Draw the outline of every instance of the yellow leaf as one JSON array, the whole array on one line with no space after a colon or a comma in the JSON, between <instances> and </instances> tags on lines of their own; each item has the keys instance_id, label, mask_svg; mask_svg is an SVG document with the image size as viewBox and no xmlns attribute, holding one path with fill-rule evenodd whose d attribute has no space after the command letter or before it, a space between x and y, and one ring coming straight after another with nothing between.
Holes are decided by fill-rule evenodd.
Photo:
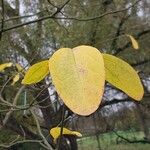
<instances>
[{"instance_id":1,"label":"yellow leaf","mask_svg":"<svg viewBox=\"0 0 150 150\"><path fill-rule=\"evenodd\" d=\"M56 142L56 141L60 135L61 131L61 127L55 127L51 129L50 132L50 133L54 139L54 142ZM82 134L76 131L72 131L66 128L63 128L63 130L62 134L65 135L75 135L79 137L82 137Z\"/></svg>"},{"instance_id":2,"label":"yellow leaf","mask_svg":"<svg viewBox=\"0 0 150 150\"><path fill-rule=\"evenodd\" d=\"M127 36L131 39L132 45L134 49L139 49L139 45L137 41L133 36L126 34L126 36Z\"/></svg>"},{"instance_id":3,"label":"yellow leaf","mask_svg":"<svg viewBox=\"0 0 150 150\"><path fill-rule=\"evenodd\" d=\"M0 65L0 71L4 71L5 68L10 67L14 64L10 62L9 63L5 63Z\"/></svg>"},{"instance_id":4,"label":"yellow leaf","mask_svg":"<svg viewBox=\"0 0 150 150\"><path fill-rule=\"evenodd\" d=\"M103 54L105 68L106 76L106 80L113 85L118 88L125 92L125 93L131 97L136 100L141 100L143 96L144 92L142 84L139 77L137 73L129 64L122 60L114 56L107 54Z\"/></svg>"},{"instance_id":5,"label":"yellow leaf","mask_svg":"<svg viewBox=\"0 0 150 150\"><path fill-rule=\"evenodd\" d=\"M15 64L18 71L21 72L23 69L23 67L19 64L17 63Z\"/></svg>"},{"instance_id":6,"label":"yellow leaf","mask_svg":"<svg viewBox=\"0 0 150 150\"><path fill-rule=\"evenodd\" d=\"M10 85L14 85L17 81L19 81L20 76L18 72L14 77L13 80L12 84Z\"/></svg>"},{"instance_id":7,"label":"yellow leaf","mask_svg":"<svg viewBox=\"0 0 150 150\"><path fill-rule=\"evenodd\" d=\"M22 84L33 84L38 82L45 78L46 74L47 76L49 72L48 61L49 60L44 60L46 61L42 61L40 62L35 64L28 69L23 80L22 79Z\"/></svg>"},{"instance_id":8,"label":"yellow leaf","mask_svg":"<svg viewBox=\"0 0 150 150\"><path fill-rule=\"evenodd\" d=\"M55 86L58 93L62 99L65 104L75 113L79 114L80 115L88 115L94 112L99 106L103 93L105 78L105 72L103 58L101 54L96 48L89 46L79 46L72 49L68 48L64 48L60 49L54 53L54 54L50 59L49 63L49 67L53 82Z\"/></svg>"}]
</instances>

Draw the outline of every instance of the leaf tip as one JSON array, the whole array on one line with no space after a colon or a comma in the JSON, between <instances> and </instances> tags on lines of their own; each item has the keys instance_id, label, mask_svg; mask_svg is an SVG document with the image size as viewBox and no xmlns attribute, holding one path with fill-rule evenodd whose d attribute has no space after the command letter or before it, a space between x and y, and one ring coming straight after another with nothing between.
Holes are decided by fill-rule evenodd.
<instances>
[{"instance_id":1,"label":"leaf tip","mask_svg":"<svg viewBox=\"0 0 150 150\"><path fill-rule=\"evenodd\" d=\"M23 85L28 84L24 81L26 80L24 78L21 82L21 84L25 84Z\"/></svg>"},{"instance_id":2,"label":"leaf tip","mask_svg":"<svg viewBox=\"0 0 150 150\"><path fill-rule=\"evenodd\" d=\"M126 34L126 36L130 38L133 48L137 50L138 48L139 50L139 45L137 41L132 35Z\"/></svg>"},{"instance_id":3,"label":"leaf tip","mask_svg":"<svg viewBox=\"0 0 150 150\"><path fill-rule=\"evenodd\" d=\"M12 63L11 62L7 64L7 67L10 67L14 64Z\"/></svg>"},{"instance_id":4,"label":"leaf tip","mask_svg":"<svg viewBox=\"0 0 150 150\"><path fill-rule=\"evenodd\" d=\"M134 98L136 101L141 101L143 99L144 93L144 89L142 84L141 83L141 88L139 92L138 91L138 96Z\"/></svg>"},{"instance_id":5,"label":"leaf tip","mask_svg":"<svg viewBox=\"0 0 150 150\"><path fill-rule=\"evenodd\" d=\"M82 134L79 132L73 131L72 133L77 136L80 137L82 137Z\"/></svg>"}]
</instances>

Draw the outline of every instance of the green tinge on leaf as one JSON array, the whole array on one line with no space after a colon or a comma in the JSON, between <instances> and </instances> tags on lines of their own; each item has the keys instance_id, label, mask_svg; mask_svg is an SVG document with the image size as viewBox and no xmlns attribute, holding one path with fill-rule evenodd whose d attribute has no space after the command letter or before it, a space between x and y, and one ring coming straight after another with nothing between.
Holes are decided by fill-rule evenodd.
<instances>
[{"instance_id":1,"label":"green tinge on leaf","mask_svg":"<svg viewBox=\"0 0 150 150\"><path fill-rule=\"evenodd\" d=\"M15 65L18 71L18 72L22 72L24 70L22 66L20 64L16 63Z\"/></svg>"},{"instance_id":2,"label":"green tinge on leaf","mask_svg":"<svg viewBox=\"0 0 150 150\"><path fill-rule=\"evenodd\" d=\"M114 56L107 54L103 54L105 68L106 78L107 81L116 87L121 90L134 99L138 101L142 99L144 92L143 86L137 73L129 64L122 60Z\"/></svg>"},{"instance_id":3,"label":"green tinge on leaf","mask_svg":"<svg viewBox=\"0 0 150 150\"><path fill-rule=\"evenodd\" d=\"M40 81L46 77L47 74L48 76L49 70L48 60L44 60L46 61L42 61L40 62L35 64L28 69L23 80L22 79L22 84L34 84Z\"/></svg>"},{"instance_id":4,"label":"green tinge on leaf","mask_svg":"<svg viewBox=\"0 0 150 150\"><path fill-rule=\"evenodd\" d=\"M13 80L14 81L10 84L13 85L17 82L18 82L20 78L20 74L18 73L14 76Z\"/></svg>"}]
</instances>

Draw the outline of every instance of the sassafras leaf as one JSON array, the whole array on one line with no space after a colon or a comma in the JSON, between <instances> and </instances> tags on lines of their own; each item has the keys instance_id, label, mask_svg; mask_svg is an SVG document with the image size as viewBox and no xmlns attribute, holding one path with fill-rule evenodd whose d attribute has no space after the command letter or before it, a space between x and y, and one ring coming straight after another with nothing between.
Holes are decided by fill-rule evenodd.
<instances>
[{"instance_id":1,"label":"sassafras leaf","mask_svg":"<svg viewBox=\"0 0 150 150\"><path fill-rule=\"evenodd\" d=\"M123 91L128 95L134 99L138 101L142 99L144 93L143 86L137 73L129 64L122 60L114 56L107 54L103 54L105 68L106 76L106 80L113 85Z\"/></svg>"},{"instance_id":2,"label":"sassafras leaf","mask_svg":"<svg viewBox=\"0 0 150 150\"><path fill-rule=\"evenodd\" d=\"M103 59L102 55L99 50L93 47L89 46L79 46L72 49L68 48L63 48L56 51L49 61L49 67L53 82L55 86L58 93L62 99L65 104L75 113L86 116L94 112L98 108L102 98L103 94L105 79L105 72Z\"/></svg>"},{"instance_id":3,"label":"sassafras leaf","mask_svg":"<svg viewBox=\"0 0 150 150\"><path fill-rule=\"evenodd\" d=\"M51 129L50 132L50 133L54 139L54 142L56 142L56 141L60 135L61 129L60 127L55 127ZM82 137L82 134L81 133L76 131L72 131L66 128L63 128L63 133L61 134L66 135L75 135L79 137Z\"/></svg>"},{"instance_id":4,"label":"sassafras leaf","mask_svg":"<svg viewBox=\"0 0 150 150\"><path fill-rule=\"evenodd\" d=\"M46 61L42 61L40 62L35 64L28 69L25 75L23 81L22 79L22 84L34 84L40 81L45 78L46 74L47 76L49 72L48 61L49 60L44 60Z\"/></svg>"},{"instance_id":5,"label":"sassafras leaf","mask_svg":"<svg viewBox=\"0 0 150 150\"><path fill-rule=\"evenodd\" d=\"M139 45L136 39L131 35L126 34L126 36L130 38L132 45L134 49L139 49Z\"/></svg>"}]
</instances>

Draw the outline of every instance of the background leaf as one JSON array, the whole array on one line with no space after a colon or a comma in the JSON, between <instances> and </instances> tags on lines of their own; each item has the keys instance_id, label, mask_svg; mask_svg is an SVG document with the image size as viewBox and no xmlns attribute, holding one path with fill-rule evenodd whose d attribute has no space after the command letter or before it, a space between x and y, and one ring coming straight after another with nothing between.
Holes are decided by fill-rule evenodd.
<instances>
[{"instance_id":1,"label":"background leaf","mask_svg":"<svg viewBox=\"0 0 150 150\"><path fill-rule=\"evenodd\" d=\"M10 62L9 63L5 63L0 65L0 71L4 71L5 68L10 67L14 64Z\"/></svg>"},{"instance_id":2,"label":"background leaf","mask_svg":"<svg viewBox=\"0 0 150 150\"><path fill-rule=\"evenodd\" d=\"M50 132L50 133L54 139L54 142L56 142L57 138L60 136L61 128L62 127L55 127L51 129ZM82 137L82 134L76 131L72 131L66 128L63 128L63 133L61 134L66 135L75 135L79 137Z\"/></svg>"},{"instance_id":3,"label":"background leaf","mask_svg":"<svg viewBox=\"0 0 150 150\"><path fill-rule=\"evenodd\" d=\"M118 88L125 92L125 93L131 97L136 100L141 100L143 96L144 91L143 88L142 84L139 77L137 73L129 64L122 60L114 56L107 54L103 54L105 68L106 76L106 80L113 85Z\"/></svg>"},{"instance_id":4,"label":"background leaf","mask_svg":"<svg viewBox=\"0 0 150 150\"><path fill-rule=\"evenodd\" d=\"M49 62L50 74L51 72L52 79L58 93L64 102L73 112L78 114L81 115L88 115L94 112L99 106L103 93L105 79L105 75L103 58L101 54L96 48L89 46L79 46L72 49L66 48L59 49L52 57Z\"/></svg>"},{"instance_id":5,"label":"background leaf","mask_svg":"<svg viewBox=\"0 0 150 150\"><path fill-rule=\"evenodd\" d=\"M21 72L25 69L19 64L17 62L15 65L18 71Z\"/></svg>"},{"instance_id":6,"label":"background leaf","mask_svg":"<svg viewBox=\"0 0 150 150\"><path fill-rule=\"evenodd\" d=\"M19 73L18 73L14 76L13 81L11 85L14 85L18 80L19 82L20 77Z\"/></svg>"},{"instance_id":7,"label":"background leaf","mask_svg":"<svg viewBox=\"0 0 150 150\"><path fill-rule=\"evenodd\" d=\"M44 60L46 61L42 61L40 62L35 64L28 69L23 80L22 79L22 84L33 84L38 82L45 78L46 74L47 76L49 72L48 61L49 60Z\"/></svg>"},{"instance_id":8,"label":"background leaf","mask_svg":"<svg viewBox=\"0 0 150 150\"><path fill-rule=\"evenodd\" d=\"M132 43L133 48L135 49L139 49L139 45L137 41L133 36L126 34L126 37L127 35L130 39Z\"/></svg>"}]
</instances>

